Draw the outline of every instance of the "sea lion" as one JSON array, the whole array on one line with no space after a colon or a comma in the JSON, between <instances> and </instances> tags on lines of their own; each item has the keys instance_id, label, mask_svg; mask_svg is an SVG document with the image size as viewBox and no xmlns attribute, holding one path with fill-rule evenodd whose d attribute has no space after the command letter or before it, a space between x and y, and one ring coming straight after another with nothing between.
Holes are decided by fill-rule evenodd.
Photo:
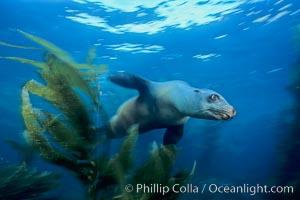
<instances>
[{"instance_id":1,"label":"sea lion","mask_svg":"<svg viewBox=\"0 0 300 200\"><path fill-rule=\"evenodd\" d=\"M195 118L214 120L227 120L232 118L236 115L236 111L221 95L214 91L207 89L200 89L190 86L187 82L177 80L164 82L153 82L131 74L125 73L120 73L109 77L110 81L118 85L128 88L139 90L139 95L128 100L120 106L116 114L113 116L108 125L109 130L108 135L109 138L117 138L125 136L127 134L127 130L133 125L137 124L139 133L143 133L154 129L167 128L163 139L163 145L173 144L177 144L182 137L184 124L190 117Z\"/></svg>"}]
</instances>

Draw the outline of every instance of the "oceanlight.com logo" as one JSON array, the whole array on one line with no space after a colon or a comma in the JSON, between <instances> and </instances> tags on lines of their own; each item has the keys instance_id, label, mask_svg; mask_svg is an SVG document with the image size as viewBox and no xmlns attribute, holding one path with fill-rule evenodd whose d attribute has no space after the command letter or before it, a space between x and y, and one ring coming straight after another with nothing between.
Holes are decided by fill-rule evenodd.
<instances>
[{"instance_id":1,"label":"oceanlight.com logo","mask_svg":"<svg viewBox=\"0 0 300 200\"><path fill-rule=\"evenodd\" d=\"M208 191L211 193L230 194L248 194L252 196L258 194L293 194L294 190L293 186L272 186L270 187L266 185L262 185L258 184L254 185L245 184L237 186L227 186L229 185L224 186L215 184L209 184L208 187ZM203 186L203 191L205 191L207 186L205 183Z\"/></svg>"},{"instance_id":2,"label":"oceanlight.com logo","mask_svg":"<svg viewBox=\"0 0 300 200\"><path fill-rule=\"evenodd\" d=\"M248 194L252 196L258 194L294 194L294 186L272 186L262 185L258 184L254 185L245 184L236 186L232 185L205 184L201 185L188 184L184 185L177 184L171 185L164 185L156 183L153 184L138 184L134 185L128 184L124 188L126 192L131 192L147 194L160 194L164 195L170 192L175 193L191 193L198 194L198 193L202 194L206 193L217 194Z\"/></svg>"}]
</instances>

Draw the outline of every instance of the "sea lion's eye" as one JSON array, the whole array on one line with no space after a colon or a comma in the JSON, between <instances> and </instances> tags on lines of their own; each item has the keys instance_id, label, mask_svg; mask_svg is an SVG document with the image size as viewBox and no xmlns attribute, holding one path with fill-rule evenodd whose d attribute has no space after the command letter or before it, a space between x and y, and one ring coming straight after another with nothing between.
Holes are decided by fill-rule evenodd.
<instances>
[{"instance_id":1,"label":"sea lion's eye","mask_svg":"<svg viewBox=\"0 0 300 200\"><path fill-rule=\"evenodd\" d=\"M220 99L219 95L215 94L213 94L209 97L210 101L212 101L213 102L219 100Z\"/></svg>"},{"instance_id":2,"label":"sea lion's eye","mask_svg":"<svg viewBox=\"0 0 300 200\"><path fill-rule=\"evenodd\" d=\"M195 88L194 92L199 93L200 91L196 89Z\"/></svg>"}]
</instances>

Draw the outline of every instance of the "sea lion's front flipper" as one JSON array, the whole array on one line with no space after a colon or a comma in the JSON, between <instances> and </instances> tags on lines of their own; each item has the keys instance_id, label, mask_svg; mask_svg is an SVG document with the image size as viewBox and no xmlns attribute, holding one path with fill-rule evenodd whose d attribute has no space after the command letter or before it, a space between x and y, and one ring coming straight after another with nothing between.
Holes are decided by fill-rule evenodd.
<instances>
[{"instance_id":1,"label":"sea lion's front flipper","mask_svg":"<svg viewBox=\"0 0 300 200\"><path fill-rule=\"evenodd\" d=\"M131 74L125 73L118 73L120 74L113 75L109 77L109 80L114 83L123 87L128 88L135 89L139 91L140 95L144 96L143 95L148 93L149 91L149 86L148 88L149 83L150 82L142 78Z\"/></svg>"},{"instance_id":2,"label":"sea lion's front flipper","mask_svg":"<svg viewBox=\"0 0 300 200\"><path fill-rule=\"evenodd\" d=\"M163 139L163 145L176 144L177 144L182 137L183 135L183 131L184 125L182 124L183 125L169 126L168 126Z\"/></svg>"}]
</instances>

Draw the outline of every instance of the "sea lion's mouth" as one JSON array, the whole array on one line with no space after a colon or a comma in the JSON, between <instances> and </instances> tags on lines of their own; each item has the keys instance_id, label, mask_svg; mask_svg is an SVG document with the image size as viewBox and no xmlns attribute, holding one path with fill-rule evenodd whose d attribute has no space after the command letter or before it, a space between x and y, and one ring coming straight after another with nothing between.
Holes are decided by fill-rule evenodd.
<instances>
[{"instance_id":1,"label":"sea lion's mouth","mask_svg":"<svg viewBox=\"0 0 300 200\"><path fill-rule=\"evenodd\" d=\"M236 116L236 111L233 107L231 110L232 111L230 111L226 113L222 113L221 115L223 120L227 120L231 119Z\"/></svg>"},{"instance_id":2,"label":"sea lion's mouth","mask_svg":"<svg viewBox=\"0 0 300 200\"><path fill-rule=\"evenodd\" d=\"M191 117L199 118L211 120L229 120L236 116L236 111L234 108L230 107L229 109L224 109L211 108L199 111L194 113Z\"/></svg>"},{"instance_id":3,"label":"sea lion's mouth","mask_svg":"<svg viewBox=\"0 0 300 200\"><path fill-rule=\"evenodd\" d=\"M209 109L209 110L213 116L217 119L222 120L229 120L233 118L233 116L234 118L236 114L236 110L233 108L229 110L221 110Z\"/></svg>"},{"instance_id":4,"label":"sea lion's mouth","mask_svg":"<svg viewBox=\"0 0 300 200\"><path fill-rule=\"evenodd\" d=\"M229 120L233 118L234 116L233 115L229 115L229 114L224 113L222 114L221 115L222 120Z\"/></svg>"},{"instance_id":5,"label":"sea lion's mouth","mask_svg":"<svg viewBox=\"0 0 300 200\"><path fill-rule=\"evenodd\" d=\"M222 115L221 113L221 118L224 120L229 120L231 118L230 115L229 115L225 113L223 113Z\"/></svg>"}]
</instances>

